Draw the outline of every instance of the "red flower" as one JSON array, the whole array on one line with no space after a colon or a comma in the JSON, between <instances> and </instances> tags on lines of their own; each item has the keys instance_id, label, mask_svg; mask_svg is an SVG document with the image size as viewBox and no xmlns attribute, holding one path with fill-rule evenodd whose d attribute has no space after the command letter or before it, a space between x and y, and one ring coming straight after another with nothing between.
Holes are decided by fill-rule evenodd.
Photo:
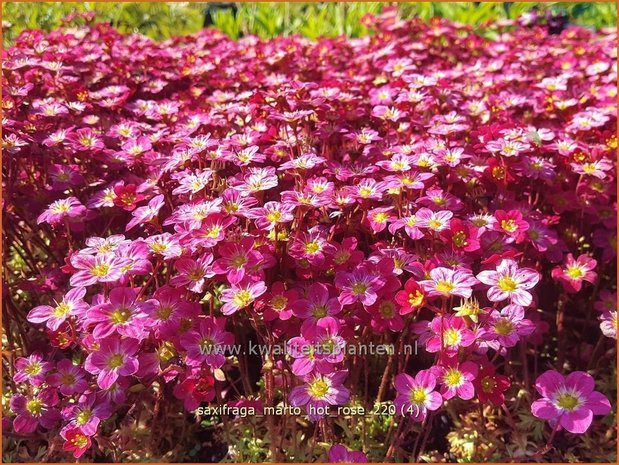
<instances>
[{"instance_id":1,"label":"red flower","mask_svg":"<svg viewBox=\"0 0 619 465\"><path fill-rule=\"evenodd\" d=\"M404 290L397 292L395 298L396 302L400 305L399 315L405 315L419 309L425 301L425 293L423 289L415 280L411 278L405 283Z\"/></svg>"},{"instance_id":2,"label":"red flower","mask_svg":"<svg viewBox=\"0 0 619 465\"><path fill-rule=\"evenodd\" d=\"M65 451L72 452L75 458L81 457L90 447L92 443L90 437L84 434L80 428L72 428L64 431L65 443L63 444L63 448Z\"/></svg>"},{"instance_id":3,"label":"red flower","mask_svg":"<svg viewBox=\"0 0 619 465\"><path fill-rule=\"evenodd\" d=\"M114 187L114 193L117 195L114 199L114 205L121 207L127 211L131 211L135 209L138 203L144 199L143 195L137 191L137 187L133 184L129 184L127 185L119 185Z\"/></svg>"},{"instance_id":4,"label":"red flower","mask_svg":"<svg viewBox=\"0 0 619 465\"><path fill-rule=\"evenodd\" d=\"M505 400L504 392L510 387L511 383L507 377L502 375L496 374L495 366L489 363L484 363L481 366L477 377L474 382L479 401L482 403L487 403L488 401L497 406L503 404Z\"/></svg>"}]
</instances>

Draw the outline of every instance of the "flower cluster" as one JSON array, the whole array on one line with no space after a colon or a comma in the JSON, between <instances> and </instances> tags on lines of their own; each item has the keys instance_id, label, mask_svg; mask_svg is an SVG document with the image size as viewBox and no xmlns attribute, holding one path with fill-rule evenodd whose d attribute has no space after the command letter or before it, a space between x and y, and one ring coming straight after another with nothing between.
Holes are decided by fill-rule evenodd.
<instances>
[{"instance_id":1,"label":"flower cluster","mask_svg":"<svg viewBox=\"0 0 619 465\"><path fill-rule=\"evenodd\" d=\"M8 314L11 351L25 339L37 339L16 361L10 382L12 429L22 435L38 430L59 432L64 449L79 457L117 426L137 395L156 403L167 402L190 411L205 403L288 403L319 424L323 441L335 441L327 410L368 401L368 393L394 399L398 421L429 422L453 398L464 413L484 405L510 407L517 387L531 388L529 378L569 357L571 369L588 366L565 346L570 333L600 352L617 333L614 281L616 249L616 35L572 27L552 36L543 28L504 23L494 41L475 34L467 27L442 20L401 22L391 9L369 21L376 34L359 39L243 38L236 42L213 30L157 43L138 35L122 35L105 25L22 34L4 54L3 77L4 216L11 253ZM547 372L539 378L533 414L577 434L588 430L593 415L609 413L610 405L587 374ZM377 358L347 355L345 346L373 343L419 345L420 355ZM264 353L257 373L245 355L230 349L249 340L289 347L284 354ZM331 461L365 462L365 455L335 444L327 455ZM601 314L589 333L571 332L570 326L591 325L593 308ZM271 437L291 434L284 424L267 426ZM271 456L283 453L271 439ZM19 334L29 323L34 331Z\"/></svg>"}]
</instances>

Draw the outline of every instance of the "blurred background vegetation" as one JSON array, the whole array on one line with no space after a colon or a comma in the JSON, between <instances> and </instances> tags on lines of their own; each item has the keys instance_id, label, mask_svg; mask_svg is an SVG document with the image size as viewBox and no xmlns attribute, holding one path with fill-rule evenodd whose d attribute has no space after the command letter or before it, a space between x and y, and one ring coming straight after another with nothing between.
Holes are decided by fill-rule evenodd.
<instances>
[{"instance_id":1,"label":"blurred background vegetation","mask_svg":"<svg viewBox=\"0 0 619 465\"><path fill-rule=\"evenodd\" d=\"M383 7L397 2L347 3L343 2L331 3L320 2L310 3L194 3L186 2L154 3L109 3L87 2L80 3L46 2L37 3L23 2L3 2L2 7L3 31L3 45L9 45L22 30L36 28L48 31L59 27L63 18L73 12L96 11L98 21L109 22L122 32L140 32L156 39L163 39L195 32L207 25L213 25L234 38L249 34L255 34L263 38L298 33L307 37L346 35L356 37L368 32L359 20L367 13L379 13ZM617 26L617 7L615 3L530 2L462 3L429 3L398 3L402 18L418 16L426 20L436 15L482 28L485 22L506 18L516 18L525 12L533 9L567 15L570 22L596 28Z\"/></svg>"}]
</instances>

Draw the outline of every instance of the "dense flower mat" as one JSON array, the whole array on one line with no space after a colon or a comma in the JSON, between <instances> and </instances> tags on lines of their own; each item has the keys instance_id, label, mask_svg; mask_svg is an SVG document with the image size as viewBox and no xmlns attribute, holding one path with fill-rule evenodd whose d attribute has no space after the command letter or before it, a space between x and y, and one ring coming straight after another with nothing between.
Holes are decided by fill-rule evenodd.
<instances>
[{"instance_id":1,"label":"dense flower mat","mask_svg":"<svg viewBox=\"0 0 619 465\"><path fill-rule=\"evenodd\" d=\"M138 35L121 35L106 25L22 34L3 55L3 157L5 384L4 431L18 453L50 459L130 459L231 460L552 460L610 460L615 448L616 281L616 34L571 27L551 36L545 27L504 22L496 40L483 39L466 27L440 20L402 22L391 12L368 20L375 33L360 39L245 38L234 42L214 29L160 43ZM206 432L213 450L223 445L221 456L188 452ZM193 415L209 405L231 407L218 415ZM298 414L265 415L269 406L292 407ZM361 353L370 344L393 349L384 353ZM252 344L269 349L254 356L245 350ZM255 415L242 416L240 407L252 407Z\"/></svg>"}]
</instances>

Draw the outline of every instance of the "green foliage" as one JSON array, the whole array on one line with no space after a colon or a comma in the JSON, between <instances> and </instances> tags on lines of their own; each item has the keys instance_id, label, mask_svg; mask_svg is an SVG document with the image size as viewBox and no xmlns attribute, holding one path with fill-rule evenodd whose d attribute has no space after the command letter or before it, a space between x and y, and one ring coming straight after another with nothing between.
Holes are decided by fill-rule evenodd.
<instances>
[{"instance_id":1,"label":"green foliage","mask_svg":"<svg viewBox=\"0 0 619 465\"><path fill-rule=\"evenodd\" d=\"M76 3L54 2L33 3L25 2L7 2L2 4L3 16L4 44L10 44L23 29L40 28L47 31L60 27L62 18L73 12L97 11L97 20L109 22L123 32L139 32L159 40L175 36L196 32L204 25L204 14L209 5L205 3L106 3L92 2ZM331 37L342 35L354 37L362 36L368 32L361 22L361 18L368 13L378 14L387 3L379 2L287 3L236 3L236 15L229 9L213 9L211 14L215 26L233 38L249 34L255 34L262 38L298 33L312 39L322 36ZM417 16L425 20L438 16L477 26L499 19L514 18L531 9L548 10L568 13L571 22L597 28L615 26L617 22L617 8L615 3L581 3L560 2L544 3L504 2L464 3L406 3L398 3L402 18Z\"/></svg>"}]
</instances>

